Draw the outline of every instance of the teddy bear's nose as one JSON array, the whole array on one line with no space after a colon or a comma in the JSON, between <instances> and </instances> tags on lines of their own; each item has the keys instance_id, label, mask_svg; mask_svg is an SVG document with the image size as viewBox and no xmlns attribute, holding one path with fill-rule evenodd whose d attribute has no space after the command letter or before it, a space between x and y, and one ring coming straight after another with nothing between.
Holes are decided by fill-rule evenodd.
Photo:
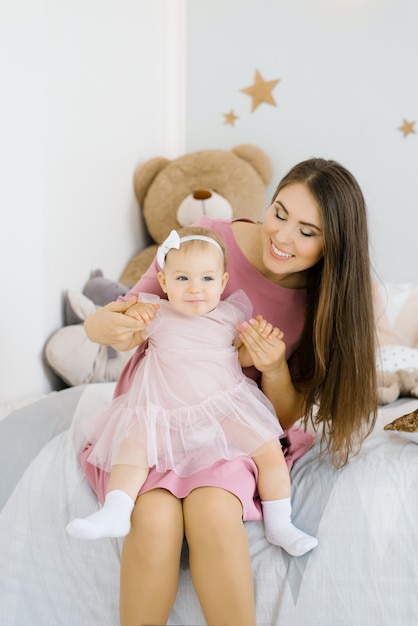
<instances>
[{"instance_id":1,"label":"teddy bear's nose","mask_svg":"<svg viewBox=\"0 0 418 626\"><path fill-rule=\"evenodd\" d=\"M203 189L197 189L199 190L195 190L193 194L193 198L197 200L206 200L210 198L211 198L212 194L210 191Z\"/></svg>"}]
</instances>

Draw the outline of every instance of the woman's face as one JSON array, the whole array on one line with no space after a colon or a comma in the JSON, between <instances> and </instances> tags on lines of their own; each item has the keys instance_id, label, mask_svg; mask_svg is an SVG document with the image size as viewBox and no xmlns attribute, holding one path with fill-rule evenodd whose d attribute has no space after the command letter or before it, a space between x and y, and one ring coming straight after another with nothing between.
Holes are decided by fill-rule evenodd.
<instances>
[{"instance_id":1,"label":"woman's face","mask_svg":"<svg viewBox=\"0 0 418 626\"><path fill-rule=\"evenodd\" d=\"M262 229L262 246L263 262L267 271L284 280L291 275L300 274L313 266L322 258L324 242L322 221L319 207L307 187L300 183L293 183L288 185L279 192L274 201L267 211Z\"/></svg>"}]
</instances>

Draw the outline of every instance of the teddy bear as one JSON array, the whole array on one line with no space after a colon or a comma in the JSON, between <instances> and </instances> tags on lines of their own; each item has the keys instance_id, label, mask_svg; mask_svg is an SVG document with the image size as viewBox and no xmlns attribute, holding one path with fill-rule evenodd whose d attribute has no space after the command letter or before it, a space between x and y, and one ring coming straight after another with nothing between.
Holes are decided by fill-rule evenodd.
<instances>
[{"instance_id":1,"label":"teddy bear","mask_svg":"<svg viewBox=\"0 0 418 626\"><path fill-rule=\"evenodd\" d=\"M261 219L266 206L266 189L272 178L272 167L270 159L263 150L253 144L240 144L229 150L212 149L192 152L171 160L163 157L154 157L139 166L134 173L134 192L152 243L130 260L119 279L122 283L131 286L135 284L152 262L158 247L172 230L189 225L204 215L228 220L237 217L245 217L257 221Z\"/></svg>"},{"instance_id":2,"label":"teddy bear","mask_svg":"<svg viewBox=\"0 0 418 626\"><path fill-rule=\"evenodd\" d=\"M418 283L408 282L400 283L376 283L373 288L373 297L375 316L377 345L376 360L379 405L390 404L400 397L411 396L417 396L418 372Z\"/></svg>"},{"instance_id":3,"label":"teddy bear","mask_svg":"<svg viewBox=\"0 0 418 626\"><path fill-rule=\"evenodd\" d=\"M105 278L100 270L94 271L82 293L70 290L64 294L64 326L51 336L47 342L44 351L45 363L69 386L93 382L116 381L133 352L118 352L111 348L93 343L86 336L83 323L85 319L99 308L123 295L137 282L153 260L157 249L171 230L191 224L203 215L226 219L243 217L256 221L261 219L266 205L266 189L272 177L271 161L265 152L256 146L242 143L229 150L203 150L190 153L173 160L161 157L153 157L138 167L134 175L134 191L150 235L154 242L129 261L118 282Z\"/></svg>"},{"instance_id":4,"label":"teddy bear","mask_svg":"<svg viewBox=\"0 0 418 626\"><path fill-rule=\"evenodd\" d=\"M418 397L418 368L406 369L393 372L378 370L377 373L378 397L378 401L380 405L390 404L395 401L400 397Z\"/></svg>"},{"instance_id":5,"label":"teddy bear","mask_svg":"<svg viewBox=\"0 0 418 626\"><path fill-rule=\"evenodd\" d=\"M127 293L128 287L119 282L104 277L102 270L94 270L82 293L72 290L67 290L64 295L64 326L54 333L47 341L44 350L44 359L47 366L65 383L70 386L94 382L116 381L123 368L134 351L119 352L108 346L102 346L92 342L87 338L84 327L84 320L104 305Z\"/></svg>"},{"instance_id":6,"label":"teddy bear","mask_svg":"<svg viewBox=\"0 0 418 626\"><path fill-rule=\"evenodd\" d=\"M418 349L402 345L386 345L379 348L377 360L377 374L378 402L382 405L392 403L400 397L418 397Z\"/></svg>"}]
</instances>

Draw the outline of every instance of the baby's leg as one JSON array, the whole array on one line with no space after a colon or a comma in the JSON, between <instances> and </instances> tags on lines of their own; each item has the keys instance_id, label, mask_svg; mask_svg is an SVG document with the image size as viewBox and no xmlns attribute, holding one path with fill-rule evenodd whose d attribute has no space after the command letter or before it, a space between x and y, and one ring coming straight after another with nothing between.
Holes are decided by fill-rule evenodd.
<instances>
[{"instance_id":1,"label":"baby's leg","mask_svg":"<svg viewBox=\"0 0 418 626\"><path fill-rule=\"evenodd\" d=\"M291 520L291 487L288 469L280 446L272 446L261 454L253 457L259 471L258 482L258 489L262 504L263 515L266 537L269 542L283 548L290 554L294 556L299 556L315 548L318 544L317 539L305 533L294 526Z\"/></svg>"},{"instance_id":2,"label":"baby's leg","mask_svg":"<svg viewBox=\"0 0 418 626\"><path fill-rule=\"evenodd\" d=\"M127 535L131 526L130 518L138 493L147 478L149 469L131 465L121 464L115 464L112 468L104 504L100 510L83 519L75 519L66 526L67 532L72 536L83 539L94 539L106 537L121 537Z\"/></svg>"}]
</instances>

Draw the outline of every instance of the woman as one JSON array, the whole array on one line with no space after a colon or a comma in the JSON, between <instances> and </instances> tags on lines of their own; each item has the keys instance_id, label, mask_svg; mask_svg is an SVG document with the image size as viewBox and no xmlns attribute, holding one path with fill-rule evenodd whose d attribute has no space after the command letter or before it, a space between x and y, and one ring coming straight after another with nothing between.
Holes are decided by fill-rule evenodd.
<instances>
[{"instance_id":1,"label":"woman","mask_svg":"<svg viewBox=\"0 0 418 626\"><path fill-rule=\"evenodd\" d=\"M282 427L288 430L302 416L321 429L324 448L337 466L344 465L374 424L376 411L374 332L366 207L362 193L354 177L337 162L312 158L295 166L280 182L262 225L240 219L233 222L203 219L199 223L212 229L220 235L228 251L230 278L223 297L238 288L244 288L255 310L284 332L286 346L279 358L272 358L265 340L255 327L247 324L241 328L243 340L253 359L256 369L245 373L255 378L258 370L261 387L273 404ZM256 622L254 606L252 574L246 535L242 520L261 519L258 503L254 499L256 471L251 459L241 459L217 464L208 472L198 473L187 485L170 472L158 475L152 471L137 500L132 517L132 528L124 543L121 564L121 626L166 623L176 595L181 547L184 535L188 540L192 579L207 623L216 626L254 626ZM127 302L111 303L90 317L85 324L89 339L124 350L137 346L136 321L124 314L130 305L129 299L140 291L162 293L158 287L156 262L127 296ZM80 457L86 474L101 499L108 477L94 470L86 461L90 449L88 444ZM128 364L117 385L116 394L123 393L128 387L142 354L139 348Z\"/></svg>"}]
</instances>

